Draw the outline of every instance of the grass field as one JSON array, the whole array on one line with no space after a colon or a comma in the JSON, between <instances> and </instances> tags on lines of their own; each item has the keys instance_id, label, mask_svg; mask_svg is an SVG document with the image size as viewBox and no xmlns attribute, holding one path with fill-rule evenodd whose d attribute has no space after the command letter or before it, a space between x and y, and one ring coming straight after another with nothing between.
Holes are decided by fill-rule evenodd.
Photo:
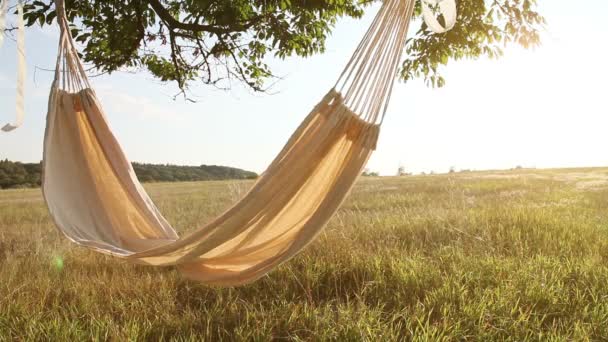
<instances>
[{"instance_id":1,"label":"grass field","mask_svg":"<svg viewBox=\"0 0 608 342\"><path fill-rule=\"evenodd\" d=\"M211 288L181 278L175 269L135 266L69 244L52 225L38 190L0 190L0 340L197 340L368 340L372 341L425 340L608 340L608 169L597 169L537 170L462 173L443 175L362 179L320 238L301 254L254 284L238 288ZM147 184L148 191L167 218L182 231L208 220L239 198L251 183L242 182Z\"/></svg>"}]
</instances>

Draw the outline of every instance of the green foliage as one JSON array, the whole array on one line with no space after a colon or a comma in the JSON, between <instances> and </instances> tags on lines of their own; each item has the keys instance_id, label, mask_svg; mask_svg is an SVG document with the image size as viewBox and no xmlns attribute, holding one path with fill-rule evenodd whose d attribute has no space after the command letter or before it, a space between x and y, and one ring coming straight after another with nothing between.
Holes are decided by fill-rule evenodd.
<instances>
[{"instance_id":1,"label":"green foliage","mask_svg":"<svg viewBox=\"0 0 608 342\"><path fill-rule=\"evenodd\" d=\"M253 172L247 171L241 169L222 166L209 165L193 166L161 165L149 164L133 163L134 170L139 180L143 182L161 182L184 181L197 181L216 180L239 179L253 179L257 178L257 174Z\"/></svg>"},{"instance_id":2,"label":"green foliage","mask_svg":"<svg viewBox=\"0 0 608 342\"><path fill-rule=\"evenodd\" d=\"M458 22L452 30L442 34L429 34L425 24L407 41L405 49L406 55L400 74L402 79L407 80L423 76L428 86L441 87L446 83L439 71L440 65L447 65L450 60L470 59L485 56L492 58L497 58L503 56L503 49L507 44L514 43L526 48L537 47L540 43L540 29L545 25L545 19L535 9L537 0L457 0Z\"/></svg>"},{"instance_id":3,"label":"green foliage","mask_svg":"<svg viewBox=\"0 0 608 342\"><path fill-rule=\"evenodd\" d=\"M271 72L263 61L265 55L272 54L283 58L290 55L307 56L323 51L326 38L337 19L342 16L361 17L363 7L355 0L322 1L318 0L263 0L257 1L235 0L178 0L148 0L110 1L66 0L66 6L74 38L85 46L82 52L84 61L92 63L102 72L112 72L124 67L144 67L163 81L176 81L183 89L189 81L199 80L207 84L222 86L222 81L234 78L244 82L255 90L262 90L264 80L271 76ZM25 15L28 25L51 23L55 20L56 14L50 0L29 2L25 7Z\"/></svg>"},{"instance_id":4,"label":"green foliage","mask_svg":"<svg viewBox=\"0 0 608 342\"><path fill-rule=\"evenodd\" d=\"M518 170L502 172L473 172L442 175L362 179L317 240L302 253L253 284L236 288L215 288L182 278L176 270L131 264L72 245L53 225L38 190L0 190L0 341L25 340L77 341L100 340L135 341L143 340L212 341L608 341L608 168L560 170ZM148 184L144 185L166 218L184 232L211 220L237 200L252 184L248 181Z\"/></svg>"},{"instance_id":5,"label":"green foliage","mask_svg":"<svg viewBox=\"0 0 608 342\"><path fill-rule=\"evenodd\" d=\"M159 182L192 181L223 180L232 179L254 179L258 176L253 172L247 171L236 168L212 165L190 166L164 165L133 163L134 170L139 180L143 182ZM27 163L13 162L6 160L0 160L0 189L21 188L26 188L37 187L41 185L41 163Z\"/></svg>"},{"instance_id":6,"label":"green foliage","mask_svg":"<svg viewBox=\"0 0 608 342\"><path fill-rule=\"evenodd\" d=\"M40 186L41 174L41 164L12 162L7 160L0 160L0 189L13 188L24 188Z\"/></svg>"},{"instance_id":7,"label":"green foliage","mask_svg":"<svg viewBox=\"0 0 608 342\"><path fill-rule=\"evenodd\" d=\"M305 57L324 52L326 40L338 19L342 17L360 18L366 6L373 1L361 0L139 0L116 1L94 0L66 0L69 19L75 39L83 44L82 56L85 61L91 63L103 72L112 72L122 68L144 68L163 81L176 81L182 90L191 82L197 81L223 88L228 87L232 78L240 81L257 91L264 91L265 82L274 75L264 61L266 56L273 55L282 58L294 55ZM545 21L535 10L537 0L458 0L459 22L452 31L440 35L431 34L423 23L405 46L407 56L400 74L402 79L424 77L428 85L442 87L445 81L437 69L451 60L484 56L499 57L505 44L514 43L527 47L539 45L539 30ZM26 1L25 14L28 26L51 24L57 17L50 0L42 1ZM420 7L415 14L420 16Z\"/></svg>"}]
</instances>

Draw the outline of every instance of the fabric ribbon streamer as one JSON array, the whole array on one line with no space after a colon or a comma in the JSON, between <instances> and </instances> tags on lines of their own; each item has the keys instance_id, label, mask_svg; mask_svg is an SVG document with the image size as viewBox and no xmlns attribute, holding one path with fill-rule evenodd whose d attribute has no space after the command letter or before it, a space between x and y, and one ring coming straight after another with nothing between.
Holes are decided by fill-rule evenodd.
<instances>
[{"instance_id":1,"label":"fabric ribbon streamer","mask_svg":"<svg viewBox=\"0 0 608 342\"><path fill-rule=\"evenodd\" d=\"M457 17L457 8L455 0L421 0L423 18L429 29L435 33L443 33L452 29L455 25ZM440 23L431 8L431 6L438 6L445 21L445 27Z\"/></svg>"},{"instance_id":2,"label":"fabric ribbon streamer","mask_svg":"<svg viewBox=\"0 0 608 342\"><path fill-rule=\"evenodd\" d=\"M6 25L6 15L8 8L8 0L0 0L0 47L1 49L4 39L4 32Z\"/></svg>"},{"instance_id":3,"label":"fabric ribbon streamer","mask_svg":"<svg viewBox=\"0 0 608 342\"><path fill-rule=\"evenodd\" d=\"M3 126L2 131L7 132L11 131L22 125L25 113L24 108L25 83L26 73L25 42L25 31L23 15L23 5L20 1L17 6L18 14L17 48L17 60L18 64L17 71L17 81L16 88L17 92L16 97L16 119L14 123ZM0 35L0 47L4 36L4 30L6 23L6 14L8 6L8 0L4 0L0 6L0 31L2 31Z\"/></svg>"}]
</instances>

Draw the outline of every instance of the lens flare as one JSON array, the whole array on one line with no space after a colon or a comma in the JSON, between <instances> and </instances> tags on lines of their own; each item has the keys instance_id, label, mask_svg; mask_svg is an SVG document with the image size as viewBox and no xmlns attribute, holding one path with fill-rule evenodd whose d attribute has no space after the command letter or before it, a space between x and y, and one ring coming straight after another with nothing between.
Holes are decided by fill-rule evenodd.
<instances>
[{"instance_id":1,"label":"lens flare","mask_svg":"<svg viewBox=\"0 0 608 342\"><path fill-rule=\"evenodd\" d=\"M62 257L60 256L54 256L52 260L52 266L56 269L54 270L61 271L64 267L64 262Z\"/></svg>"}]
</instances>

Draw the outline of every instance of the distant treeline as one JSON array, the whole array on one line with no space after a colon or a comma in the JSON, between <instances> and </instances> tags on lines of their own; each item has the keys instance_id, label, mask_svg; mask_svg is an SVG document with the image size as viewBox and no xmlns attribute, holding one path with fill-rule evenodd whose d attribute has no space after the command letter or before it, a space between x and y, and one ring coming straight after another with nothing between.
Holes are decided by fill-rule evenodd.
<instances>
[{"instance_id":1,"label":"distant treeline","mask_svg":"<svg viewBox=\"0 0 608 342\"><path fill-rule=\"evenodd\" d=\"M135 172L139 180L143 182L163 182L186 181L224 180L233 179L255 179L258 175L253 172L231 167L211 165L191 166L166 165L150 164L132 163Z\"/></svg>"},{"instance_id":2,"label":"distant treeline","mask_svg":"<svg viewBox=\"0 0 608 342\"><path fill-rule=\"evenodd\" d=\"M253 179L257 177L256 173L236 168L212 165L190 166L164 165L133 163L132 165L139 180L143 182L166 182L189 181L221 180L234 179ZM14 162L7 160L0 160L0 189L38 187L41 183L41 163L26 163Z\"/></svg>"}]
</instances>

